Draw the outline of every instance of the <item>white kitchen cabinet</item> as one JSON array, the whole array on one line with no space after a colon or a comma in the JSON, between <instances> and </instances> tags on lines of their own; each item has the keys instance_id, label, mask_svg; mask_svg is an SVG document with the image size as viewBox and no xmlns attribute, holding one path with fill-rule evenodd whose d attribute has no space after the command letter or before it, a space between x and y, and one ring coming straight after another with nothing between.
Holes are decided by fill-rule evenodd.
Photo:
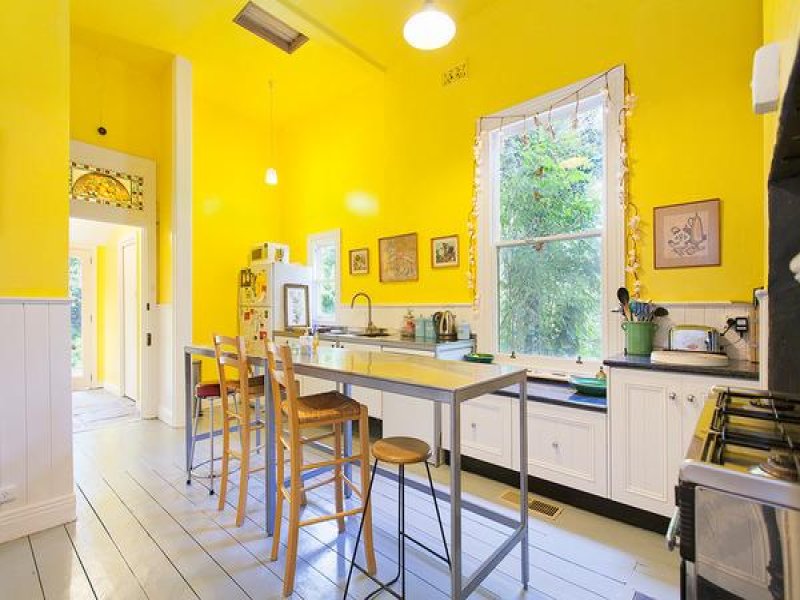
<instances>
[{"instance_id":1,"label":"white kitchen cabinet","mask_svg":"<svg viewBox=\"0 0 800 600\"><path fill-rule=\"evenodd\" d=\"M356 386L352 386L352 397L358 402L367 406L370 417L378 418L382 418L382 392L378 390ZM380 346L347 342L340 342L341 348L365 352L381 352Z\"/></svg>"},{"instance_id":2,"label":"white kitchen cabinet","mask_svg":"<svg viewBox=\"0 0 800 600\"><path fill-rule=\"evenodd\" d=\"M511 398L497 395L486 395L461 403L461 448L462 454L490 463L508 468L513 468L512 461L513 448L512 431ZM448 404L442 407L442 436L444 448L450 450L450 410Z\"/></svg>"},{"instance_id":3,"label":"white kitchen cabinet","mask_svg":"<svg viewBox=\"0 0 800 600\"><path fill-rule=\"evenodd\" d=\"M730 385L746 387L748 382L703 376L614 367L609 372L609 424L611 456L611 499L666 516L671 515L674 509L674 487L677 483L679 469L704 403L713 385Z\"/></svg>"},{"instance_id":4,"label":"white kitchen cabinet","mask_svg":"<svg viewBox=\"0 0 800 600\"><path fill-rule=\"evenodd\" d=\"M528 402L527 411L528 441L528 471L530 475L600 496L606 497L608 492L607 422L605 413L538 402ZM514 449L519 448L519 399L513 399L509 406ZM511 453L512 469L519 471L519 453L515 450Z\"/></svg>"}]
</instances>

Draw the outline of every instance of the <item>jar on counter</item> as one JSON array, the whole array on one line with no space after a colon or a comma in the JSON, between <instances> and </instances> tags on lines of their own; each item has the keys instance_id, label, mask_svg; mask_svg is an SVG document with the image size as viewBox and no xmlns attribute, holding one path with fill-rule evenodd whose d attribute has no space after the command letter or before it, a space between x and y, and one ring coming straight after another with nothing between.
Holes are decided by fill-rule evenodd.
<instances>
[{"instance_id":1,"label":"jar on counter","mask_svg":"<svg viewBox=\"0 0 800 600\"><path fill-rule=\"evenodd\" d=\"M416 326L416 321L410 309L409 309L403 318L403 322L400 331L401 337L407 339L411 339L415 338Z\"/></svg>"}]
</instances>

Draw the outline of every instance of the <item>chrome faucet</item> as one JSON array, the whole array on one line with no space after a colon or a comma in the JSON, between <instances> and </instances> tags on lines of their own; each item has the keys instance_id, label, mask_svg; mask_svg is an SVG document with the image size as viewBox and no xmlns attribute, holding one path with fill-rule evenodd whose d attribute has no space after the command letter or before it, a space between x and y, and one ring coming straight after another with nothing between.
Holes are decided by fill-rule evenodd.
<instances>
[{"instance_id":1,"label":"chrome faucet","mask_svg":"<svg viewBox=\"0 0 800 600\"><path fill-rule=\"evenodd\" d=\"M352 297L351 304L351 309L354 308L355 302L359 296L363 296L366 300L368 304L368 324L366 329L366 333L373 333L379 329L375 327L372 318L372 305L371 298L366 293L362 292L358 292Z\"/></svg>"}]
</instances>

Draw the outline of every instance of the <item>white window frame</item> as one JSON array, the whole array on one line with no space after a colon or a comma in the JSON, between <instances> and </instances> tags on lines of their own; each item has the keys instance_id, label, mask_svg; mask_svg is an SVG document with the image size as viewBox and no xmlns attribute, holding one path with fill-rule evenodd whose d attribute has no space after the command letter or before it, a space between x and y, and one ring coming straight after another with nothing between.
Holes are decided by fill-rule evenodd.
<instances>
[{"instance_id":1,"label":"white window frame","mask_svg":"<svg viewBox=\"0 0 800 600\"><path fill-rule=\"evenodd\" d=\"M621 352L623 347L622 336L618 315L610 312L615 306L616 289L625 284L624 257L624 211L620 201L620 162L621 134L619 116L624 100L624 66L617 66L605 76L594 76L497 113L482 121L479 130L483 140L481 161L478 233L478 283L479 299L478 344L481 351L495 354L498 361L526 367L532 375L553 378L564 378L572 374L595 373L603 360L585 360L579 363L573 358L562 358L521 355L512 356L498 352L497 257L498 238L496 204L497 182L492 175L497 172L490 151L489 138L493 131L512 125L515 115L531 115L539 113L546 123L552 105L555 112L561 106L574 105L578 89L580 98L589 98L607 90L608 110L604 111L605 147L604 225L602 239L602 258L603 274L602 297L602 353L604 357Z\"/></svg>"},{"instance_id":2,"label":"white window frame","mask_svg":"<svg viewBox=\"0 0 800 600\"><path fill-rule=\"evenodd\" d=\"M307 261L311 269L311 314L313 324L322 324L327 325L336 324L339 310L341 290L341 229L335 229L327 231L309 235L307 242ZM333 318L321 318L317 313L318 299L315 272L315 262L316 252L319 247L333 245L336 249L335 300L334 306L335 306Z\"/></svg>"}]
</instances>

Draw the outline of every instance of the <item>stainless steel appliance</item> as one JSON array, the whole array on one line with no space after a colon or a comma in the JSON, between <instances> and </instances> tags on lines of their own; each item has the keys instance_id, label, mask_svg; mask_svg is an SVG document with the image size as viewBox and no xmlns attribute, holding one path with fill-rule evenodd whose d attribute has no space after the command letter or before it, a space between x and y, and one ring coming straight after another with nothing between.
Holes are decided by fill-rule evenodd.
<instances>
[{"instance_id":1,"label":"stainless steel appliance","mask_svg":"<svg viewBox=\"0 0 800 600\"><path fill-rule=\"evenodd\" d=\"M669 338L669 344L670 350L706 352L716 353L720 351L720 332L716 328L698 325L680 325L670 329Z\"/></svg>"},{"instance_id":2,"label":"stainless steel appliance","mask_svg":"<svg viewBox=\"0 0 800 600\"><path fill-rule=\"evenodd\" d=\"M681 598L693 599L797 600L800 596L800 457L800 396L745 389L715 388L705 404L680 472L676 496L678 506L667 533L669 548L679 547L681 559Z\"/></svg>"},{"instance_id":3,"label":"stainless steel appliance","mask_svg":"<svg viewBox=\"0 0 800 600\"><path fill-rule=\"evenodd\" d=\"M436 338L440 340L455 340L457 336L455 321L455 317L451 311L446 310L441 312L437 312L433 314L433 319L434 329L436 333Z\"/></svg>"}]
</instances>

